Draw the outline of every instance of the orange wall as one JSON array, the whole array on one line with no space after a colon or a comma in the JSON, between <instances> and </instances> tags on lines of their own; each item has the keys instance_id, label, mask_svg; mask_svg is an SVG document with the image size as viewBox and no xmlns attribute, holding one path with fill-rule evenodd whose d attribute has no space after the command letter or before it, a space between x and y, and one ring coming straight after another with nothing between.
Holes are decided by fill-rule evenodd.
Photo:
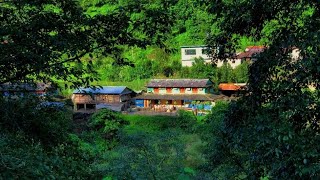
<instances>
[{"instance_id":1,"label":"orange wall","mask_svg":"<svg viewBox=\"0 0 320 180\"><path fill-rule=\"evenodd\" d=\"M197 94L198 92L198 88L192 88L192 92L193 94Z\"/></svg>"}]
</instances>

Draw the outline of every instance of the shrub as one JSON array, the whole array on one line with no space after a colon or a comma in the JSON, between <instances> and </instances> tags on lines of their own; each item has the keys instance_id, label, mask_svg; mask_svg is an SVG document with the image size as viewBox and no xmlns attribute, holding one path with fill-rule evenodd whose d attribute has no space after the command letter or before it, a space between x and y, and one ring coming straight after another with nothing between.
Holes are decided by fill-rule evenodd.
<instances>
[{"instance_id":1,"label":"shrub","mask_svg":"<svg viewBox=\"0 0 320 180\"><path fill-rule=\"evenodd\" d=\"M180 110L176 113L178 114L177 123L178 126L183 129L192 130L194 126L195 125L197 120L195 115L191 112L182 110Z\"/></svg>"},{"instance_id":2,"label":"shrub","mask_svg":"<svg viewBox=\"0 0 320 180\"><path fill-rule=\"evenodd\" d=\"M128 122L123 119L121 115L121 114L118 113L107 109L103 109L98 112L92 115L92 116L89 120L89 127L97 130L101 132L107 139L111 139L115 137L119 130L123 125L128 124Z\"/></svg>"},{"instance_id":3,"label":"shrub","mask_svg":"<svg viewBox=\"0 0 320 180\"><path fill-rule=\"evenodd\" d=\"M0 120L0 129L7 132L14 133L23 133L27 138L39 141L44 145L49 146L56 145L66 140L71 123L72 118L72 114L68 111L63 108L62 109L58 108L43 106L39 106L41 103L38 98L32 97L24 97L26 98L12 99L1 99L0 102L1 107L0 112L1 115Z\"/></svg>"}]
</instances>

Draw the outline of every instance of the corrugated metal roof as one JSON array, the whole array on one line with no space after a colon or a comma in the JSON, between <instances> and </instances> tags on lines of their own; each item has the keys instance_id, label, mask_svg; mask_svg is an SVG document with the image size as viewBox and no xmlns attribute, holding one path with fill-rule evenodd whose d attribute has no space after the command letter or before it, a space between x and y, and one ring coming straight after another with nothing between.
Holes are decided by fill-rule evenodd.
<instances>
[{"instance_id":1,"label":"corrugated metal roof","mask_svg":"<svg viewBox=\"0 0 320 180\"><path fill-rule=\"evenodd\" d=\"M127 94L133 92L125 86L102 86L102 88L96 87L98 88L81 88L74 90L73 94L81 94L85 93L100 94ZM124 91L127 89L129 91Z\"/></svg>"},{"instance_id":2,"label":"corrugated metal roof","mask_svg":"<svg viewBox=\"0 0 320 180\"><path fill-rule=\"evenodd\" d=\"M212 85L214 83L208 79L152 79L147 85L147 87L171 87L175 88L182 87L207 87Z\"/></svg>"}]
</instances>

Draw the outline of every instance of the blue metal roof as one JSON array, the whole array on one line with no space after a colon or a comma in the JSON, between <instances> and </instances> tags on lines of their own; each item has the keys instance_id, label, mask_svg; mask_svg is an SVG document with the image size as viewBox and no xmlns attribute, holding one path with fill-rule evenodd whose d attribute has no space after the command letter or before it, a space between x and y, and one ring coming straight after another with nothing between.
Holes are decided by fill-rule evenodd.
<instances>
[{"instance_id":1,"label":"blue metal roof","mask_svg":"<svg viewBox=\"0 0 320 180\"><path fill-rule=\"evenodd\" d=\"M124 86L102 86L102 88L98 87L94 89L95 88L80 88L73 91L74 94L93 93L91 94L125 94L130 93L130 91L126 92L123 91L128 87Z\"/></svg>"}]
</instances>

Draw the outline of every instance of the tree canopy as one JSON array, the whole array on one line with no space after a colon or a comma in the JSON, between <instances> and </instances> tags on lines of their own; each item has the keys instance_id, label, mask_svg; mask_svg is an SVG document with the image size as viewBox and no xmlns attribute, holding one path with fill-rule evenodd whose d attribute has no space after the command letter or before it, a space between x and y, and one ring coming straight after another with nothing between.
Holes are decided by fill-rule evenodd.
<instances>
[{"instance_id":1,"label":"tree canopy","mask_svg":"<svg viewBox=\"0 0 320 180\"><path fill-rule=\"evenodd\" d=\"M0 3L0 13L1 18L0 33L0 51L2 55L0 59L0 83L35 79L45 81L53 78L71 82L75 85L84 84L86 85L95 79L87 74L93 74L95 71L92 67L92 55L101 54L115 57L118 63L124 63L123 59L116 57L121 51L120 45L145 47L149 44L157 43L160 47L164 46L165 33L169 31L173 20L167 9L173 1L156 1L154 6L146 6L147 1L129 1L119 4L104 6L100 4L93 4L90 11L80 6L77 1L73 1L69 0L65 1L60 0L50 1L24 1L6 1ZM84 62L82 56L89 54L91 57ZM102 13L93 13L98 11Z\"/></svg>"},{"instance_id":2,"label":"tree canopy","mask_svg":"<svg viewBox=\"0 0 320 180\"><path fill-rule=\"evenodd\" d=\"M319 177L319 150L316 145L319 140L319 69L319 31L316 27L320 24L320 10L318 1L289 1L285 0L275 1L234 1L220 0L210 6L209 11L217 13L216 21L219 28L219 33L213 34L208 42L215 46L222 46L227 53L236 48L240 36L250 37L256 41L268 47L249 68L248 91L243 99L231 107L225 120L221 134L226 143L218 142L223 148L224 155L215 154L212 159L229 157L230 177L260 178L265 177L278 179L295 178L308 178ZM299 53L298 58L293 58L292 51L297 49ZM215 160L212 167L221 168Z\"/></svg>"}]
</instances>

